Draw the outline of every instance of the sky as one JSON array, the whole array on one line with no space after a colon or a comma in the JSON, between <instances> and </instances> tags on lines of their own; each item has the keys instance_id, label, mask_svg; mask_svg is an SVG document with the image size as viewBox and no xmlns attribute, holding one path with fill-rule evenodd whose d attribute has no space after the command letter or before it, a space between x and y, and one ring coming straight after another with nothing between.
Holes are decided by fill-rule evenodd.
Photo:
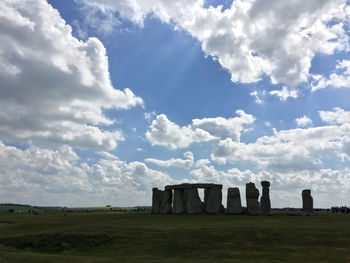
<instances>
[{"instance_id":1,"label":"sky","mask_svg":"<svg viewBox=\"0 0 350 263\"><path fill-rule=\"evenodd\" d=\"M272 207L301 207L301 190L311 189L315 207L325 208L337 205L349 205L350 187L350 5L347 0L292 0L288 1L268 0L117 0L2 0L0 7L0 203L23 203L37 205L80 206L120 206L151 205L152 188L179 183L223 183L223 203L226 204L227 187L239 187L243 205L245 205L245 184L253 181L261 192L261 180L271 181L270 194Z\"/></svg>"}]
</instances>

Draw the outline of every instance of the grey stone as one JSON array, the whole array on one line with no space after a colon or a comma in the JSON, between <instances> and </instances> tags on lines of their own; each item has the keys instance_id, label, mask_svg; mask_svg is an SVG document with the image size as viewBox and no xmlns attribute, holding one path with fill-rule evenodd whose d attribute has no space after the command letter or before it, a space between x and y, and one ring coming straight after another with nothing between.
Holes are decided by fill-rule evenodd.
<instances>
[{"instance_id":1,"label":"grey stone","mask_svg":"<svg viewBox=\"0 0 350 263\"><path fill-rule=\"evenodd\" d=\"M225 208L223 204L221 204L220 207L220 211L221 213L225 213Z\"/></svg>"},{"instance_id":2,"label":"grey stone","mask_svg":"<svg viewBox=\"0 0 350 263\"><path fill-rule=\"evenodd\" d=\"M202 213L204 210L203 203L202 203L198 194L198 189L195 187L190 187L192 188L188 188L184 189L184 198L186 201L186 210L185 212L189 214L195 214Z\"/></svg>"},{"instance_id":3,"label":"grey stone","mask_svg":"<svg viewBox=\"0 0 350 263\"><path fill-rule=\"evenodd\" d=\"M212 187L210 188L205 188L204 195L205 212L208 213L216 214L221 212L222 198L222 193L221 188L217 187Z\"/></svg>"},{"instance_id":4,"label":"grey stone","mask_svg":"<svg viewBox=\"0 0 350 263\"><path fill-rule=\"evenodd\" d=\"M313 199L311 195L311 191L310 189L306 189L302 191L302 195L303 207L302 209L304 213L313 213Z\"/></svg>"},{"instance_id":5,"label":"grey stone","mask_svg":"<svg viewBox=\"0 0 350 263\"><path fill-rule=\"evenodd\" d=\"M172 213L176 214L180 214L185 212L186 208L186 203L184 189L175 188L174 190L173 203Z\"/></svg>"},{"instance_id":6,"label":"grey stone","mask_svg":"<svg viewBox=\"0 0 350 263\"><path fill-rule=\"evenodd\" d=\"M162 198L162 191L157 188L153 188L152 191L152 208L151 212L154 213L160 213L160 210Z\"/></svg>"},{"instance_id":7,"label":"grey stone","mask_svg":"<svg viewBox=\"0 0 350 263\"><path fill-rule=\"evenodd\" d=\"M166 214L171 213L172 197L172 191L170 190L165 190L163 191L162 192L162 196L161 200L160 213L162 214Z\"/></svg>"},{"instance_id":8,"label":"grey stone","mask_svg":"<svg viewBox=\"0 0 350 263\"><path fill-rule=\"evenodd\" d=\"M243 213L243 209L242 209L240 193L239 188L228 188L227 199L227 208L226 212L229 214L241 214Z\"/></svg>"},{"instance_id":9,"label":"grey stone","mask_svg":"<svg viewBox=\"0 0 350 263\"><path fill-rule=\"evenodd\" d=\"M261 182L262 190L262 195L260 199L260 201L261 209L262 213L266 214L270 213L271 205L269 193L270 182L268 181L263 181Z\"/></svg>"},{"instance_id":10,"label":"grey stone","mask_svg":"<svg viewBox=\"0 0 350 263\"><path fill-rule=\"evenodd\" d=\"M255 186L255 184L250 182L246 184L246 193L247 209L249 214L260 214L260 207L258 199L259 197L259 191Z\"/></svg>"}]
</instances>

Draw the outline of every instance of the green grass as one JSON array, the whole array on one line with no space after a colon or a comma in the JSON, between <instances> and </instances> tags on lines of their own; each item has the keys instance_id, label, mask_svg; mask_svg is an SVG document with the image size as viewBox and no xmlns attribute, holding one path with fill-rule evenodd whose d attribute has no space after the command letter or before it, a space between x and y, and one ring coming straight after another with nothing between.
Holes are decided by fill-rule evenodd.
<instances>
[{"instance_id":1,"label":"green grass","mask_svg":"<svg viewBox=\"0 0 350 263\"><path fill-rule=\"evenodd\" d=\"M316 216L289 216L285 215L261 216L195 215L155 215L147 213L73 213L51 212L46 214L38 215L23 214L17 215L0 215L0 262L160 262L350 262L350 215L317 214Z\"/></svg>"}]
</instances>

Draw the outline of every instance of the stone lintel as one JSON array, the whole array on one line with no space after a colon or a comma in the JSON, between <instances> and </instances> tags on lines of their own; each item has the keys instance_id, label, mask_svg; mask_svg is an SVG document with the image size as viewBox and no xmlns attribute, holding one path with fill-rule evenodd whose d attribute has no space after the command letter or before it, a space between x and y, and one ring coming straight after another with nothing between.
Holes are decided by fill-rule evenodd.
<instances>
[{"instance_id":1,"label":"stone lintel","mask_svg":"<svg viewBox=\"0 0 350 263\"><path fill-rule=\"evenodd\" d=\"M222 185L221 184L203 183L192 184L188 183L183 183L185 184L171 185L165 186L165 190L181 189L196 188L217 188L222 189Z\"/></svg>"}]
</instances>

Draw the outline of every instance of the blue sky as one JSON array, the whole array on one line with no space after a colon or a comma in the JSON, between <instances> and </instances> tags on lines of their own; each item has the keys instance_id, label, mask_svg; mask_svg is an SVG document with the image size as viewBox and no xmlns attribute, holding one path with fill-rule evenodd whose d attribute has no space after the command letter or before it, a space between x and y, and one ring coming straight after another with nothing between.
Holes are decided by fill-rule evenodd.
<instances>
[{"instance_id":1,"label":"blue sky","mask_svg":"<svg viewBox=\"0 0 350 263\"><path fill-rule=\"evenodd\" d=\"M224 184L224 200L227 187L239 186L244 201L244 184L253 181L259 187L262 180L271 180L272 207L301 206L301 190L307 188L312 190L316 206L345 205L350 191L350 103L350 63L349 28L350 8L345 1L310 1L307 5L298 0L284 2L251 0L247 1L135 1L123 0L118 2L90 0L63 1L53 0L32 0L28 11L29 2L4 1L0 6L1 21L0 70L0 84L2 108L0 136L0 168L1 189L0 202L31 203L41 205L144 205L150 204L152 186L163 187L167 184L183 182L211 182Z\"/></svg>"}]
</instances>

